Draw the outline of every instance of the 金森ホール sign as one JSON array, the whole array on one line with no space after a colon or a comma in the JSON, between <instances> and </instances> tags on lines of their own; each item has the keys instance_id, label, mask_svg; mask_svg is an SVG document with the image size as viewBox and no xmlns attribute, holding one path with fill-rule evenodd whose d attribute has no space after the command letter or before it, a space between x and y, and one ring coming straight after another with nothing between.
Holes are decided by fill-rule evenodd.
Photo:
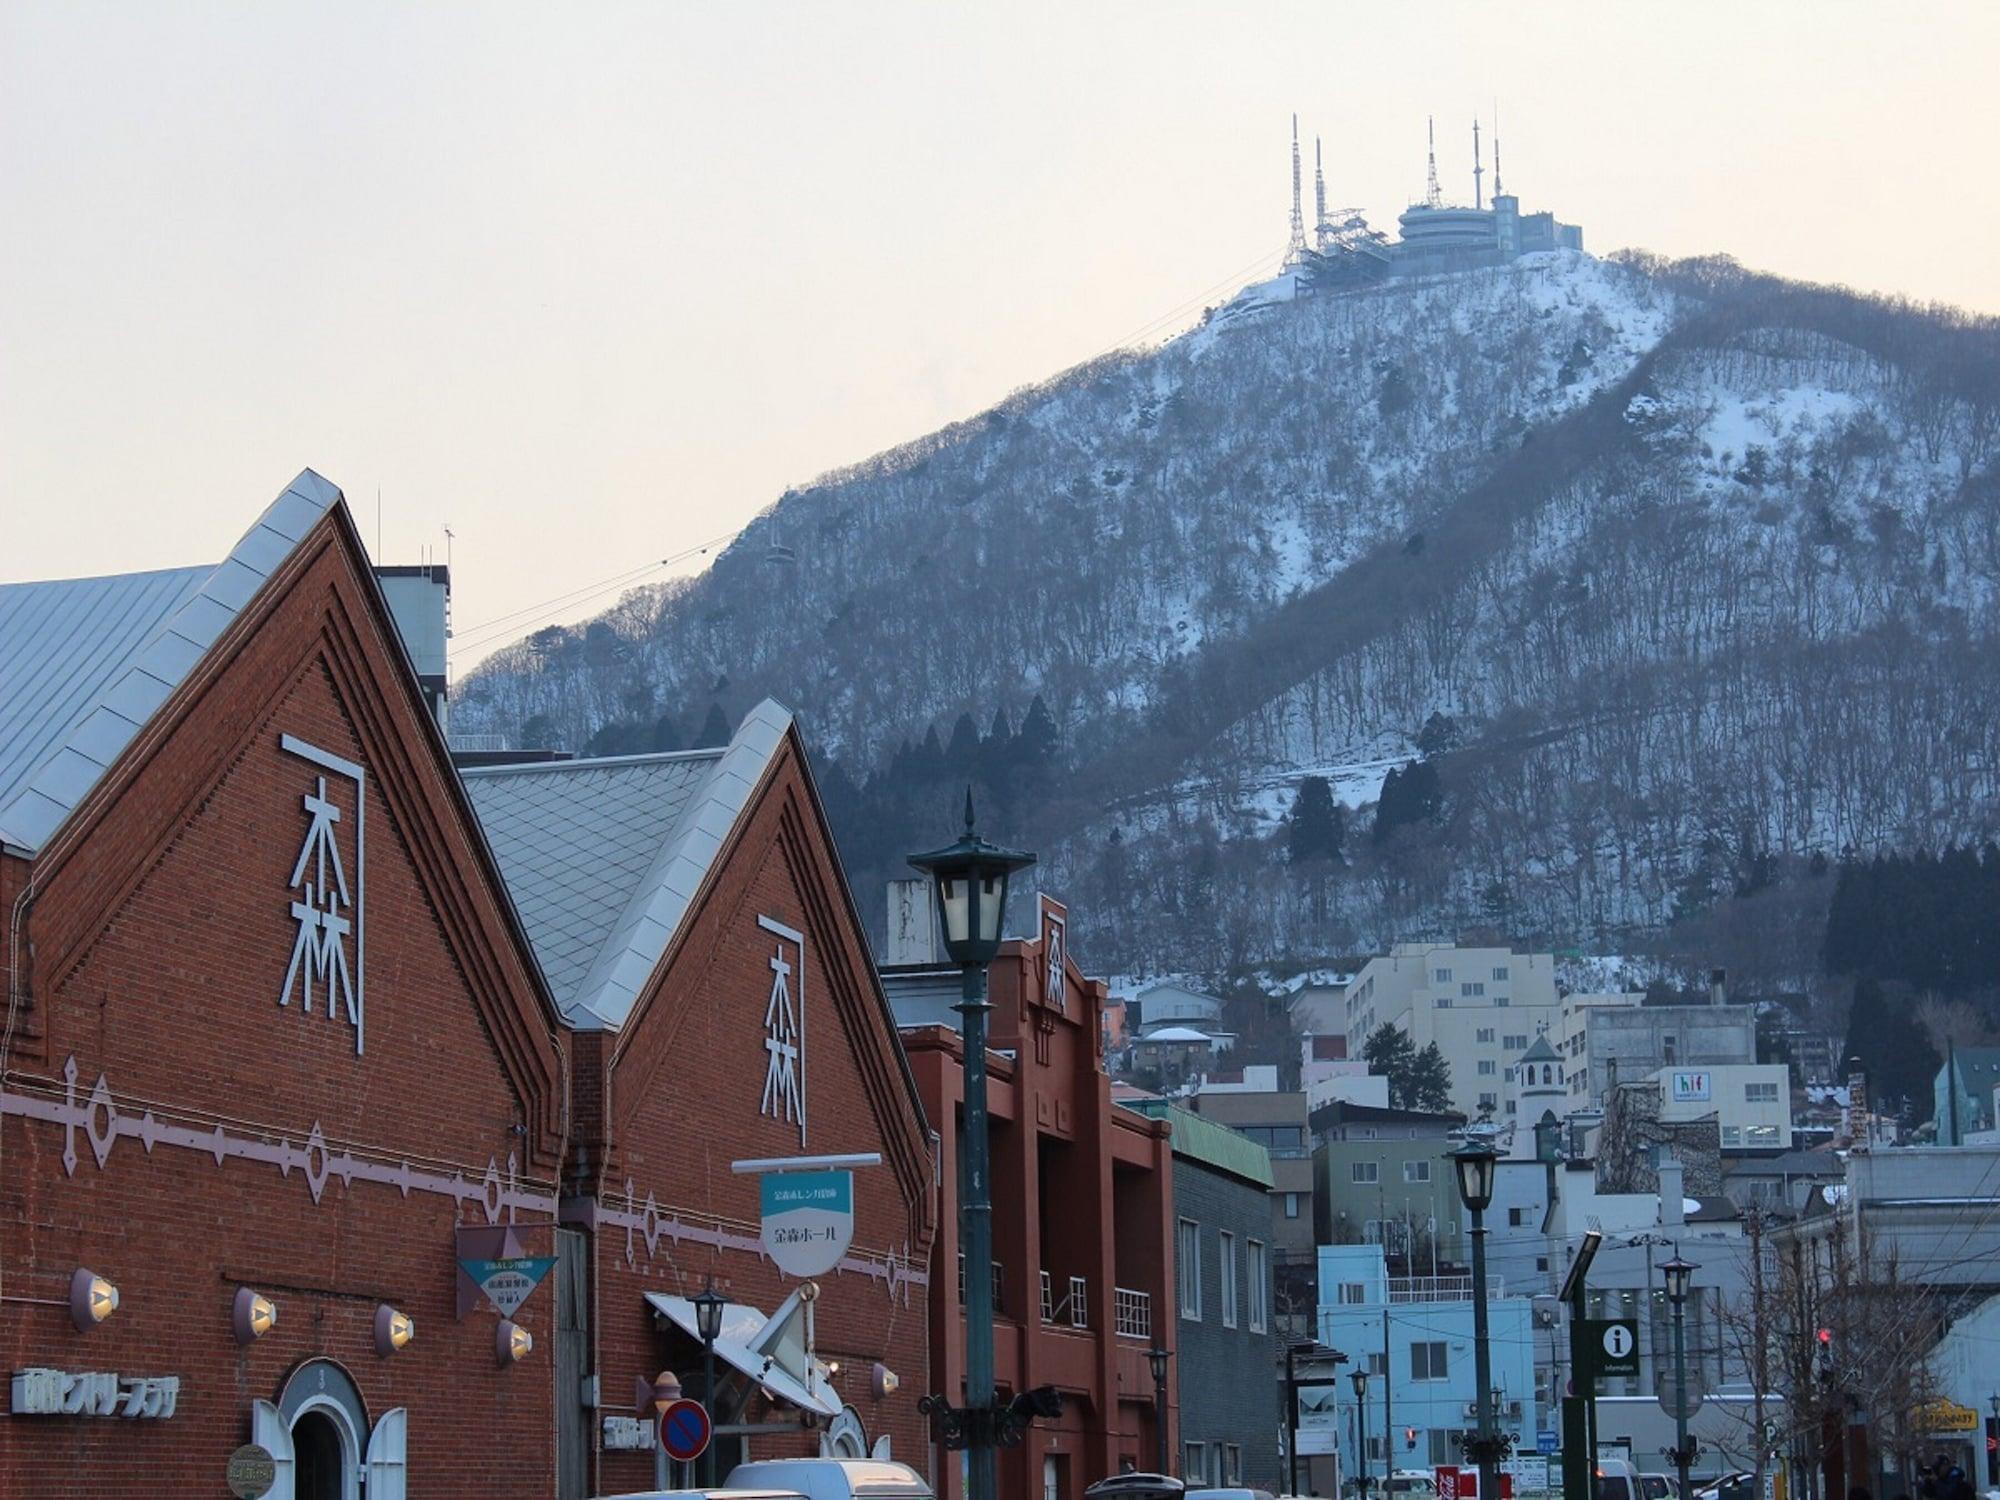
<instances>
[{"instance_id":1,"label":"\u91d1\u68ee\u30db\u30fc\u30eb sign","mask_svg":"<svg viewBox=\"0 0 2000 1500\"><path fill-rule=\"evenodd\" d=\"M775 1264L787 1274L803 1278L825 1274L837 1265L851 1244L853 1231L852 1173L842 1171L767 1174L760 1181L762 1243Z\"/></svg>"}]
</instances>

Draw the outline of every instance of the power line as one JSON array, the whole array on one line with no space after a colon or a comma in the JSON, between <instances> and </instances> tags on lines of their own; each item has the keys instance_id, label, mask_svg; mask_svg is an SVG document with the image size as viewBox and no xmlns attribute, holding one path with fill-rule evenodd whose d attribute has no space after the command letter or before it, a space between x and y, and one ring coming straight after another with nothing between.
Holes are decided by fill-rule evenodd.
<instances>
[{"instance_id":1,"label":"power line","mask_svg":"<svg viewBox=\"0 0 2000 1500\"><path fill-rule=\"evenodd\" d=\"M723 534L668 556L578 587L534 604L528 605L455 633L452 651L454 655L481 643L481 638L526 630L543 619L569 610L611 591L637 586L647 575L704 553L738 534L733 532Z\"/></svg>"}]
</instances>

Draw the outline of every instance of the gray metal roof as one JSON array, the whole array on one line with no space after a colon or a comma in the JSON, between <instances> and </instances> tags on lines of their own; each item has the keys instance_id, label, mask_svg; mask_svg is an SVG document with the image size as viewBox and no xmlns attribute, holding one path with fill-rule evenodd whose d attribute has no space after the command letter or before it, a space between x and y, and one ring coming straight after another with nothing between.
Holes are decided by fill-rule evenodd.
<instances>
[{"instance_id":1,"label":"gray metal roof","mask_svg":"<svg viewBox=\"0 0 2000 1500\"><path fill-rule=\"evenodd\" d=\"M466 769L462 779L557 1003L569 1024L588 1029L616 1029L624 1023L792 722L788 710L766 699L748 713L727 747L718 750Z\"/></svg>"},{"instance_id":2,"label":"gray metal roof","mask_svg":"<svg viewBox=\"0 0 2000 1500\"><path fill-rule=\"evenodd\" d=\"M281 493L220 564L142 573L0 586L0 843L30 854L43 847L318 519L341 497L337 487L307 468Z\"/></svg>"}]
</instances>

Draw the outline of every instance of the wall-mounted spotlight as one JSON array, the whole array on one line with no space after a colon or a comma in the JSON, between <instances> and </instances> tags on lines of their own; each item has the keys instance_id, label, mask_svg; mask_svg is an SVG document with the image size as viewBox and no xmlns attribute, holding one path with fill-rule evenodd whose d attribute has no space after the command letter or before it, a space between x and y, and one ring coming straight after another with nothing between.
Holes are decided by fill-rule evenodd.
<instances>
[{"instance_id":1,"label":"wall-mounted spotlight","mask_svg":"<svg viewBox=\"0 0 2000 1500\"><path fill-rule=\"evenodd\" d=\"M87 1332L102 1322L120 1306L120 1293L115 1285L86 1268L77 1268L72 1277L69 1302L73 1322L79 1331Z\"/></svg>"},{"instance_id":2,"label":"wall-mounted spotlight","mask_svg":"<svg viewBox=\"0 0 2000 1500\"><path fill-rule=\"evenodd\" d=\"M374 1343L376 1355L386 1358L408 1345L414 1337L414 1322L407 1315L386 1304L377 1306L374 1322Z\"/></svg>"},{"instance_id":3,"label":"wall-mounted spotlight","mask_svg":"<svg viewBox=\"0 0 2000 1500\"><path fill-rule=\"evenodd\" d=\"M496 1351L499 1363L504 1366L520 1361L532 1351L534 1342L531 1332L509 1320L502 1320L498 1325L496 1335Z\"/></svg>"},{"instance_id":4,"label":"wall-mounted spotlight","mask_svg":"<svg viewBox=\"0 0 2000 1500\"><path fill-rule=\"evenodd\" d=\"M235 1339L241 1345L247 1346L263 1336L275 1325L278 1315L277 1305L247 1286L236 1291L232 1309L232 1326Z\"/></svg>"}]
</instances>

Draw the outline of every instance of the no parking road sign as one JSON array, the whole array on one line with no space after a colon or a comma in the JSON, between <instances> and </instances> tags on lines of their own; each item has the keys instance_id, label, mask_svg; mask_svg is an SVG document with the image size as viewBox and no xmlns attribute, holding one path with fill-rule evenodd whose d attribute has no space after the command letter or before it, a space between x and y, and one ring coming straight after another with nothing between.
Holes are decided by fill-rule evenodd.
<instances>
[{"instance_id":1,"label":"no parking road sign","mask_svg":"<svg viewBox=\"0 0 2000 1500\"><path fill-rule=\"evenodd\" d=\"M659 1440L661 1449L673 1460L689 1463L699 1457L709 1445L712 1434L712 1422L702 1403L689 1399L682 1399L672 1402L661 1415L659 1421Z\"/></svg>"}]
</instances>

